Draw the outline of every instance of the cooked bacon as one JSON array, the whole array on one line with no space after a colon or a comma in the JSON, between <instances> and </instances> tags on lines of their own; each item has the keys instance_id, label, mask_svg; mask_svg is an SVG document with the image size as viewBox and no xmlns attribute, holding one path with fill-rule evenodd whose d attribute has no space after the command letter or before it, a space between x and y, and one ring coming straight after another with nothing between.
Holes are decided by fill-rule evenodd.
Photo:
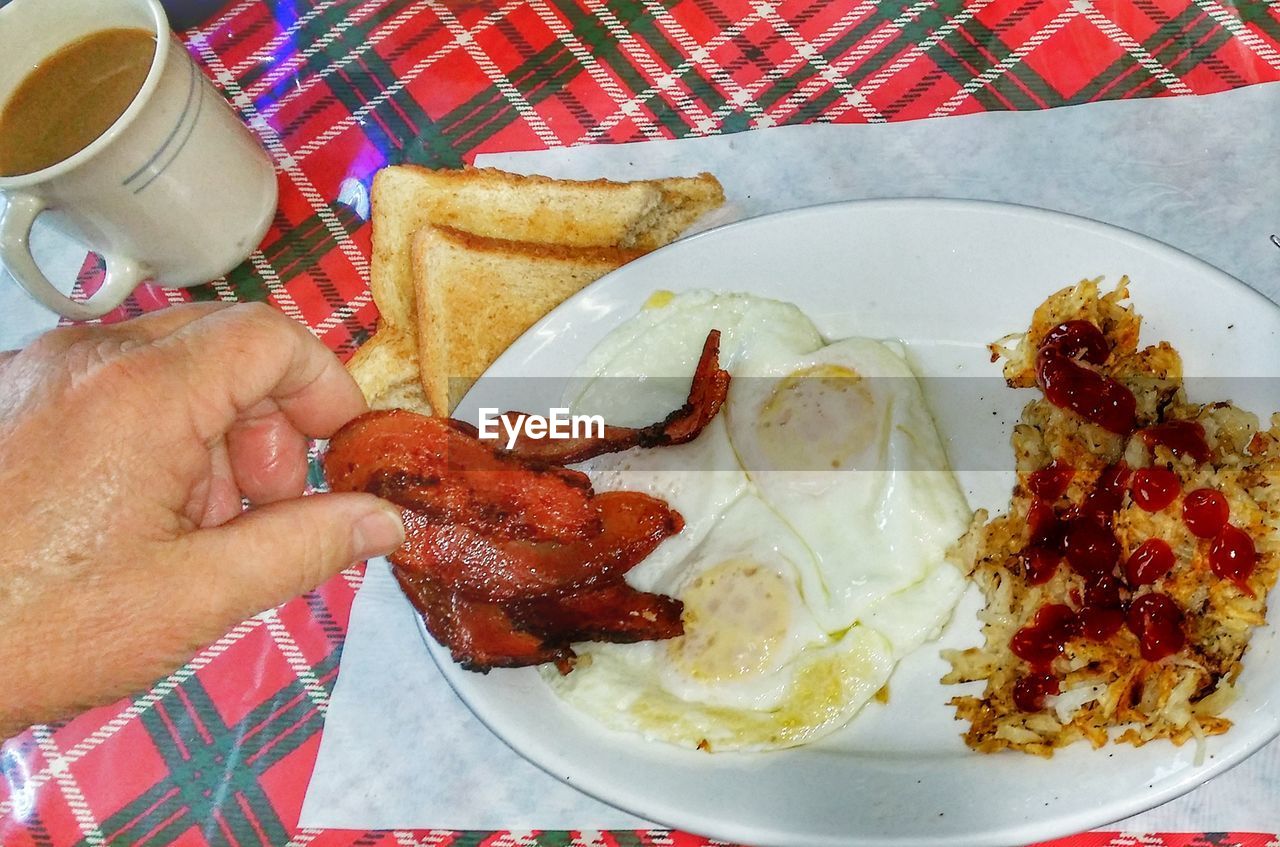
<instances>
[{"instance_id":1,"label":"cooked bacon","mask_svg":"<svg viewBox=\"0 0 1280 847\"><path fill-rule=\"evenodd\" d=\"M493 443L479 440L466 424L437 417L424 417L401 409L365 413L342 428L330 441L324 465L332 491L362 491L378 495L435 522L460 524L497 538L566 541L584 540L599 534L602 524L587 475L570 469L531 462L499 452Z\"/></svg>"},{"instance_id":2,"label":"cooked bacon","mask_svg":"<svg viewBox=\"0 0 1280 847\"><path fill-rule=\"evenodd\" d=\"M603 436L571 438L532 438L524 435L523 428L508 454L543 463L568 464L582 461L606 453L617 452L638 446L648 448L682 444L695 439L717 414L726 397L731 375L719 367L718 357L720 332L712 329L706 338L699 362L695 371L686 403L659 422L640 428L605 426ZM525 413L509 412L504 415L514 423Z\"/></svg>"},{"instance_id":3,"label":"cooked bacon","mask_svg":"<svg viewBox=\"0 0 1280 847\"><path fill-rule=\"evenodd\" d=\"M511 618L520 629L537 634L550 643L565 643L577 641L604 641L620 643L671 638L682 634L682 603L676 598L638 591L622 581L608 586L574 592L563 596L536 598L511 604L509 610Z\"/></svg>"},{"instance_id":4,"label":"cooked bacon","mask_svg":"<svg viewBox=\"0 0 1280 847\"><path fill-rule=\"evenodd\" d=\"M442 523L411 509L405 513L406 543L390 557L393 563L404 569L429 575L455 591L475 600L502 601L556 594L617 579L651 552L663 540L683 528L683 518L662 501L639 492L605 492L593 498L602 520L602 532L588 540L562 543L496 539L465 525Z\"/></svg>"},{"instance_id":5,"label":"cooked bacon","mask_svg":"<svg viewBox=\"0 0 1280 847\"><path fill-rule=\"evenodd\" d=\"M398 568L392 568L399 585L421 615L432 637L449 649L452 659L468 670L484 672L496 667L513 668L553 662L567 673L576 657L570 643L589 640L622 643L671 638L682 634L681 618L682 604L674 598L637 591L622 583L555 597L545 597L509 604L479 601L454 594L432 577Z\"/></svg>"},{"instance_id":6,"label":"cooked bacon","mask_svg":"<svg viewBox=\"0 0 1280 847\"><path fill-rule=\"evenodd\" d=\"M570 643L589 640L624 642L669 638L682 634L682 604L674 598L637 591L623 582L623 575L665 539L683 528L683 518L664 502L639 492L607 492L595 496L587 476L560 465L635 446L654 447L690 442L715 417L726 397L730 375L718 366L719 332L709 332L685 405L660 422L641 428L606 427L603 438L521 440L509 452L479 438L476 428L462 421L425 417L401 410L370 412L351 421L330 440L325 469L332 491L369 491L403 507L407 542L391 556L395 577L433 635L464 668L480 671L553 662L567 673L575 657Z\"/></svg>"},{"instance_id":7,"label":"cooked bacon","mask_svg":"<svg viewBox=\"0 0 1280 847\"><path fill-rule=\"evenodd\" d=\"M570 663L574 655L565 641L558 646L548 644L539 636L517 629L506 611L497 604L473 601L453 593L429 576L394 568L394 573L403 591L422 616L428 630L437 641L448 648L453 659L467 669L484 672L495 667L520 667L552 662L563 665Z\"/></svg>"}]
</instances>

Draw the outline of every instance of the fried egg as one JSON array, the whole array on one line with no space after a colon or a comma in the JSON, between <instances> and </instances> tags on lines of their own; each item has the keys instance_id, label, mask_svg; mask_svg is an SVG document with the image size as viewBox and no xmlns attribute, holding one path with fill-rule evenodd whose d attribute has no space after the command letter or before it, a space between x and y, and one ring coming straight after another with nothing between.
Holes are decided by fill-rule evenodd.
<instances>
[{"instance_id":1,"label":"fried egg","mask_svg":"<svg viewBox=\"0 0 1280 847\"><path fill-rule=\"evenodd\" d=\"M971 514L953 475L917 381L901 352L887 343L852 337L790 359L776 356L753 358L741 375L735 374L725 413L731 442L749 479L762 496L814 551L826 596L823 611L825 624L833 629L863 618L876 604L926 579L941 564L943 551L965 530ZM908 639L905 649L917 647L924 637ZM936 630L932 624L923 628L926 635Z\"/></svg>"},{"instance_id":2,"label":"fried egg","mask_svg":"<svg viewBox=\"0 0 1280 847\"><path fill-rule=\"evenodd\" d=\"M660 419L683 404L708 331L721 330L720 363L732 373L748 355L790 356L822 344L821 336L810 320L794 305L742 295L717 295L699 291L677 296L659 292L636 317L620 326L593 350L568 389L569 406L575 414L598 414L614 425L641 426ZM658 450L637 449L599 457L581 466L590 476L596 491L621 490L641 491L665 500L685 517L685 526L632 571L639 577L652 570L661 571L688 555L750 483L727 434L725 414L718 415L692 443Z\"/></svg>"},{"instance_id":3,"label":"fried egg","mask_svg":"<svg viewBox=\"0 0 1280 847\"><path fill-rule=\"evenodd\" d=\"M685 633L681 638L632 644L592 644L567 677L552 670L543 675L561 697L605 724L656 739L706 750L779 748L800 744L846 722L887 681L893 666L891 644L874 629L856 625L836 634L825 631L803 593L804 575L818 567L807 547L758 496L748 493L739 498L678 568L659 575L651 571L634 580L638 587L682 598Z\"/></svg>"},{"instance_id":4,"label":"fried egg","mask_svg":"<svg viewBox=\"0 0 1280 847\"><path fill-rule=\"evenodd\" d=\"M683 403L707 331L721 330L721 363L734 377L722 413L690 445L601 456L583 465L597 490L637 489L666 500L685 516L686 527L626 575L630 585L682 599L685 635L668 641L578 645L579 665L567 676L548 669L543 676L559 696L606 725L675 744L714 750L764 750L805 744L845 724L885 685L897 660L940 632L962 590L964 580L943 554L968 523L969 513L915 378L900 349L887 342L856 338L829 344L796 306L743 294L656 294L639 314L607 336L582 365L567 399L574 410L632 426L658 420Z\"/></svg>"}]
</instances>

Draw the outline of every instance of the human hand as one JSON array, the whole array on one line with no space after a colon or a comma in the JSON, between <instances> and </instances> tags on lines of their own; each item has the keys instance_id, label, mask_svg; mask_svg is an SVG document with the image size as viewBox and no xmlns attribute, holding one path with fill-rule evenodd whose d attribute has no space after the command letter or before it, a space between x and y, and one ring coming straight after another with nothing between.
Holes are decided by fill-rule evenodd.
<instances>
[{"instance_id":1,"label":"human hand","mask_svg":"<svg viewBox=\"0 0 1280 847\"><path fill-rule=\"evenodd\" d=\"M351 493L304 496L307 437L325 437L366 408L359 390L330 352L303 327L264 305L195 304L175 307L114 326L55 329L18 353L0 353L0 494L4 504L0 543L0 739L27 727L145 688L247 617L310 589L353 561L390 552L404 540L398 509L372 495ZM242 513L242 496L255 505Z\"/></svg>"}]
</instances>

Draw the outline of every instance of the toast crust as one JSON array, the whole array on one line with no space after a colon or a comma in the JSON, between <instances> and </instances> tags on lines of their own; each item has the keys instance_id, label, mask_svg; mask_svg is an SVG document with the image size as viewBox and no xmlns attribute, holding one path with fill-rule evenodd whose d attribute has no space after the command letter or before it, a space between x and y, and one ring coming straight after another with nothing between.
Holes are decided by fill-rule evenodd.
<instances>
[{"instance_id":1,"label":"toast crust","mask_svg":"<svg viewBox=\"0 0 1280 847\"><path fill-rule=\"evenodd\" d=\"M724 203L724 191L712 174L617 183L608 179L560 180L538 175L519 175L491 168L433 169L415 165L395 165L381 169L373 179L371 220L373 232L370 289L380 314L377 332L348 364L370 403L425 405L424 394L438 414L447 414L460 393L451 396L447 386L450 374L464 387L538 317L599 276L678 237L696 218ZM441 247L419 250L420 233L432 228ZM441 275L459 273L469 281L464 285ZM492 324L479 324L473 316L487 315ZM490 268L486 277L475 270L480 264Z\"/></svg>"},{"instance_id":2,"label":"toast crust","mask_svg":"<svg viewBox=\"0 0 1280 847\"><path fill-rule=\"evenodd\" d=\"M572 247L493 239L449 228L429 226L422 229L414 241L414 260L418 322L418 349L423 390L429 404L440 414L449 414L473 382L512 342L555 306L590 283L643 254L643 251L609 247Z\"/></svg>"}]
</instances>

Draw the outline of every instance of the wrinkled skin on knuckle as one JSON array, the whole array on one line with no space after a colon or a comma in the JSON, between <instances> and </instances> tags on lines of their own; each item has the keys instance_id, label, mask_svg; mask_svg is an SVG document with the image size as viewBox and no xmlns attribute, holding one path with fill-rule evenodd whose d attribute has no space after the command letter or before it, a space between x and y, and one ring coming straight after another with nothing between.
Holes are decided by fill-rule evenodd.
<instances>
[{"instance_id":1,"label":"wrinkled skin on knuckle","mask_svg":"<svg viewBox=\"0 0 1280 847\"><path fill-rule=\"evenodd\" d=\"M221 315L227 320L221 330L227 342L224 346L226 358L235 358L246 352L253 353L267 339L279 332L283 328L288 328L285 318L271 306L263 302L236 304Z\"/></svg>"}]
</instances>

